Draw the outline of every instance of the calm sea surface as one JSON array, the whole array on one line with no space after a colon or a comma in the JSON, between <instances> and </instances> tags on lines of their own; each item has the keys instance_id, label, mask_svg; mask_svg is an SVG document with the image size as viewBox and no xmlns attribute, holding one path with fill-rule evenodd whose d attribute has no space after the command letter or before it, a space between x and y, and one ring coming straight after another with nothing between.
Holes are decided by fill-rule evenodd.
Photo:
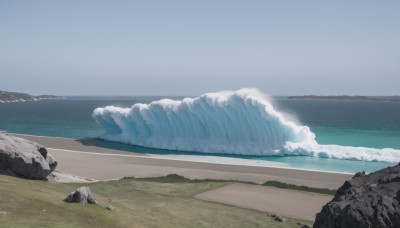
<instances>
[{"instance_id":1,"label":"calm sea surface","mask_svg":"<svg viewBox=\"0 0 400 228\"><path fill-rule=\"evenodd\" d=\"M273 101L276 108L289 114L299 122L310 127L312 131L316 134L318 143L323 144L333 144L347 146L359 146L375 148L389 148L400 149L400 103L388 102L354 101L301 100L291 100L278 98ZM129 107L138 102L145 103L160 99L162 97L68 97L64 100L49 100L34 102L0 104L0 130L16 133L37 135L75 138L90 137L97 137L102 133L102 129L95 123L91 116L94 108L112 105L122 107ZM349 161L306 157L265 157L229 156L257 160L262 160L278 162L282 162L291 167L332 171L353 172L362 170L373 171L391 165L390 163L376 162ZM123 149L147 153L166 154L198 154L173 151L155 150L113 143L103 142L110 147L119 147Z\"/></svg>"}]
</instances>

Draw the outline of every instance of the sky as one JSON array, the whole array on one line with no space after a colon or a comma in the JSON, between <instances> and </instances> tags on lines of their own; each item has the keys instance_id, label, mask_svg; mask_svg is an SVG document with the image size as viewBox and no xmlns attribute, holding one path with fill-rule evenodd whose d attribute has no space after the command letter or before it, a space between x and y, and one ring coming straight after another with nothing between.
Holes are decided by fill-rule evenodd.
<instances>
[{"instance_id":1,"label":"sky","mask_svg":"<svg viewBox=\"0 0 400 228\"><path fill-rule=\"evenodd\" d=\"M400 95L400 1L349 1L345 0L331 1L292 1L214 0L188 1L162 0L125 1L77 0L60 1L0 0L0 90L23 92L34 94L75 95L195 95L222 90L234 90L245 87L255 87L270 95Z\"/></svg>"}]
</instances>

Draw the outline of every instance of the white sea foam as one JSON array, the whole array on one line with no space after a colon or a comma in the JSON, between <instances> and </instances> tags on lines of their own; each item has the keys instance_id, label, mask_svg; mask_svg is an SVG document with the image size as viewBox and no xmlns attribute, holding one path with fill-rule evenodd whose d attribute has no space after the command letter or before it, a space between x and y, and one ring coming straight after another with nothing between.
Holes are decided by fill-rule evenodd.
<instances>
[{"instance_id":1,"label":"white sea foam","mask_svg":"<svg viewBox=\"0 0 400 228\"><path fill-rule=\"evenodd\" d=\"M111 106L94 109L93 118L105 129L105 133L100 137L107 140L154 148L200 152L207 153L217 153L251 155L298 155L357 160L395 162L400 161L400 150L388 149L377 149L357 147L349 147L334 145L319 145L315 140L315 136L308 126L303 126L288 119L286 115L275 110L268 98L256 89L243 89L236 91L224 91L216 93L208 93L195 98L186 98L180 101L165 99L146 104L136 104L129 108L122 108Z\"/></svg>"},{"instance_id":2,"label":"white sea foam","mask_svg":"<svg viewBox=\"0 0 400 228\"><path fill-rule=\"evenodd\" d=\"M287 155L303 155L324 158L344 159L349 160L377 161L388 162L400 162L400 150L389 148L380 149L361 147L344 146L336 145L327 145L299 143L292 143L288 142L285 146L285 151L287 151Z\"/></svg>"},{"instance_id":3,"label":"white sea foam","mask_svg":"<svg viewBox=\"0 0 400 228\"><path fill-rule=\"evenodd\" d=\"M157 158L169 159L173 160L188 161L205 163L218 164L238 165L249 166L271 167L286 168L290 168L290 167L287 163L281 162L270 161L262 160L250 159L238 158L218 156L210 156L188 155L158 155L160 154L152 155L150 153L150 156Z\"/></svg>"}]
</instances>

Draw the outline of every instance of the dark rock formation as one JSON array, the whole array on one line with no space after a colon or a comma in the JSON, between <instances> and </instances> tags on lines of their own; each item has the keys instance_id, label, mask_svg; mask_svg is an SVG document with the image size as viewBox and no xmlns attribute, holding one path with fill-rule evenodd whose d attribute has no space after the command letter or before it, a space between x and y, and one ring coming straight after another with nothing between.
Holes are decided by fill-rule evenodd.
<instances>
[{"instance_id":1,"label":"dark rock formation","mask_svg":"<svg viewBox=\"0 0 400 228\"><path fill-rule=\"evenodd\" d=\"M47 152L46 148L39 144L25 139L14 136L4 132L0 132L0 168L3 172L1 173L9 173L11 172L19 176L32 179L43 179L47 177L56 167L57 163Z\"/></svg>"},{"instance_id":2,"label":"dark rock formation","mask_svg":"<svg viewBox=\"0 0 400 228\"><path fill-rule=\"evenodd\" d=\"M89 187L86 187L84 186L77 189L74 192L70 193L64 201L69 203L73 203L92 204L96 204L96 201L94 196L91 192Z\"/></svg>"},{"instance_id":3,"label":"dark rock formation","mask_svg":"<svg viewBox=\"0 0 400 228\"><path fill-rule=\"evenodd\" d=\"M332 228L336 227L345 228L351 228L355 227L359 228L388 227L400 227L400 165L389 167L368 175L363 175L363 173L359 173L355 175L352 180L346 181L338 190L333 200L324 206L321 212L317 214L314 228Z\"/></svg>"},{"instance_id":4,"label":"dark rock formation","mask_svg":"<svg viewBox=\"0 0 400 228\"><path fill-rule=\"evenodd\" d=\"M353 177L353 179L358 177L365 176L365 174L366 176L365 171L361 171L363 172L357 172Z\"/></svg>"}]
</instances>

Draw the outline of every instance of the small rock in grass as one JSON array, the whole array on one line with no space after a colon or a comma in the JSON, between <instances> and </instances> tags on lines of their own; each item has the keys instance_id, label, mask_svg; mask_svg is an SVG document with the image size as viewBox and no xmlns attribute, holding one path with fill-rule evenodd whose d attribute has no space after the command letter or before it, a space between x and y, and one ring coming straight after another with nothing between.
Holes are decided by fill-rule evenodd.
<instances>
[{"instance_id":1,"label":"small rock in grass","mask_svg":"<svg viewBox=\"0 0 400 228\"><path fill-rule=\"evenodd\" d=\"M0 217L4 217L8 214L7 213L6 211L0 211Z\"/></svg>"},{"instance_id":2,"label":"small rock in grass","mask_svg":"<svg viewBox=\"0 0 400 228\"><path fill-rule=\"evenodd\" d=\"M286 220L287 219L280 215L273 215L270 217L273 217L275 221L281 222L285 222Z\"/></svg>"},{"instance_id":3,"label":"small rock in grass","mask_svg":"<svg viewBox=\"0 0 400 228\"><path fill-rule=\"evenodd\" d=\"M297 225L301 228L310 228L308 225L300 223L301 222L297 222Z\"/></svg>"},{"instance_id":4,"label":"small rock in grass","mask_svg":"<svg viewBox=\"0 0 400 228\"><path fill-rule=\"evenodd\" d=\"M96 204L96 201L94 196L91 192L89 187L85 187L85 186L77 189L74 192L70 193L64 201L69 203L73 203L92 204Z\"/></svg>"},{"instance_id":5,"label":"small rock in grass","mask_svg":"<svg viewBox=\"0 0 400 228\"><path fill-rule=\"evenodd\" d=\"M106 209L110 210L114 210L114 207L112 205L108 205L107 207L106 205Z\"/></svg>"}]
</instances>

